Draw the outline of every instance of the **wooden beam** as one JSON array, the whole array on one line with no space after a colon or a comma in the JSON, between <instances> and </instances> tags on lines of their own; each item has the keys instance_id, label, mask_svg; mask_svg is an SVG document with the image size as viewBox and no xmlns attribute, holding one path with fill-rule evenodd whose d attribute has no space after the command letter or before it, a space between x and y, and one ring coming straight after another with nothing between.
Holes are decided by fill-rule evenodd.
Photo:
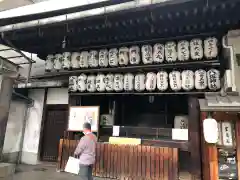
<instances>
[{"instance_id":1,"label":"wooden beam","mask_svg":"<svg viewBox=\"0 0 240 180\"><path fill-rule=\"evenodd\" d=\"M189 103L188 109L189 119L188 125L189 133L189 150L191 158L191 163L190 168L191 166L190 172L193 180L201 179L201 159L200 140L200 126L199 119L200 109L198 99L195 97L190 97L188 101Z\"/></svg>"}]
</instances>

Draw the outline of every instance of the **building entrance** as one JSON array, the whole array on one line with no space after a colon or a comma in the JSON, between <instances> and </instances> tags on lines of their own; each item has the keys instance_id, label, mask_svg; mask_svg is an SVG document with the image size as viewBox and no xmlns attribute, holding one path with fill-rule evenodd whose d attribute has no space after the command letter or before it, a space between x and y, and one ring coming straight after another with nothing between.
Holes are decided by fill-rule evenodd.
<instances>
[{"instance_id":1,"label":"building entrance","mask_svg":"<svg viewBox=\"0 0 240 180\"><path fill-rule=\"evenodd\" d=\"M41 151L41 160L44 161L54 162L57 161L58 153L59 140L64 137L64 132L67 126L68 112L68 105L47 105L46 109L45 113L46 112L43 130L42 142Z\"/></svg>"}]
</instances>

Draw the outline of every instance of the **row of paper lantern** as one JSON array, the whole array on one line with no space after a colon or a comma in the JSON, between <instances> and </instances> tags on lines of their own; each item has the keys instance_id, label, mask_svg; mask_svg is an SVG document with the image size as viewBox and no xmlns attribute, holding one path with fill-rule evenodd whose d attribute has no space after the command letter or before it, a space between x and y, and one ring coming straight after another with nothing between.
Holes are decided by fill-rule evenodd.
<instances>
[{"instance_id":1,"label":"row of paper lantern","mask_svg":"<svg viewBox=\"0 0 240 180\"><path fill-rule=\"evenodd\" d=\"M168 74L167 72L163 71L159 71L158 73L150 72L145 75L141 73L134 75L130 73L124 74L111 74L103 75L105 74L92 75L86 76L88 75L82 74L79 76L73 76L69 77L69 91L74 92L78 91L82 92L86 91L91 92L100 92L109 91L107 92L116 91L116 92L123 91L132 91L134 90L140 92L145 90L150 91L156 91L154 90L162 91L166 91L170 87L173 91L177 91L182 90L189 91L194 89L200 90L209 89L214 91L220 88L220 72L216 69L211 69L207 71L201 69L194 72L190 70L185 70L181 72L177 71L173 71Z\"/></svg>"},{"instance_id":2,"label":"row of paper lantern","mask_svg":"<svg viewBox=\"0 0 240 180\"><path fill-rule=\"evenodd\" d=\"M62 54L48 55L46 61L46 71L58 70L65 69L67 70L71 68L84 68L109 67L115 67L119 65L129 65L127 64L135 65L140 64L141 59L140 52L140 48L137 46L133 46L129 48L125 47L118 48L113 48L109 50L105 49L100 50L99 52L95 50L69 53L71 52L66 52ZM176 43L172 41L165 44L155 44L152 49L152 45L142 45L141 50L142 60L143 64L161 63L165 60L168 62L182 61L186 61L190 59L195 60L203 59L204 55L207 59L211 59L217 57L218 53L218 49L217 40L215 37L211 37L204 40L204 44L201 39L192 39L190 42L185 40L180 41Z\"/></svg>"}]
</instances>

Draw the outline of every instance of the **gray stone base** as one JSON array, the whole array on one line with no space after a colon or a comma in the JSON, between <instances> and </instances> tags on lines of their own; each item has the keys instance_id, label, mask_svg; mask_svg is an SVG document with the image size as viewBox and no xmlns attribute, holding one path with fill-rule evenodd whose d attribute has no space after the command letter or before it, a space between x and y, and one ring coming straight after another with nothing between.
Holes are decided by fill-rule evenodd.
<instances>
[{"instance_id":1,"label":"gray stone base","mask_svg":"<svg viewBox=\"0 0 240 180\"><path fill-rule=\"evenodd\" d=\"M36 153L26 152L22 152L21 156L22 154L21 160L20 162L24 164L35 165L39 164L38 158L38 154ZM18 157L20 152L16 152L12 153L6 153L2 155L2 160L3 162L12 163L14 164L18 162Z\"/></svg>"},{"instance_id":2,"label":"gray stone base","mask_svg":"<svg viewBox=\"0 0 240 180\"><path fill-rule=\"evenodd\" d=\"M1 179L6 179L11 177L15 172L15 168L16 166L15 164L5 163L0 163L0 179L3 178Z\"/></svg>"},{"instance_id":3,"label":"gray stone base","mask_svg":"<svg viewBox=\"0 0 240 180\"><path fill-rule=\"evenodd\" d=\"M22 154L21 161L23 164L35 165L39 164L38 158L38 154L37 153L25 152L23 150Z\"/></svg>"},{"instance_id":4,"label":"gray stone base","mask_svg":"<svg viewBox=\"0 0 240 180\"><path fill-rule=\"evenodd\" d=\"M2 156L3 163L4 162L13 163L17 163L18 162L18 158L19 152L16 152L12 153L4 153Z\"/></svg>"}]
</instances>

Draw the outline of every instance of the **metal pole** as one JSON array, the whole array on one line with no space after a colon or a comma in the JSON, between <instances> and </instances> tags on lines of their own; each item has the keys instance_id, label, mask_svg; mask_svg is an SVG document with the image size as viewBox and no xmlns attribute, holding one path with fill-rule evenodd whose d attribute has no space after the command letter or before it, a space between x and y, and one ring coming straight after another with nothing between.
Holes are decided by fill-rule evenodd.
<instances>
[{"instance_id":1,"label":"metal pole","mask_svg":"<svg viewBox=\"0 0 240 180\"><path fill-rule=\"evenodd\" d=\"M4 32L33 27L37 27L50 24L59 23L70 21L74 20L81 19L88 17L96 16L125 10L132 9L140 7L148 6L152 4L161 4L161 6L163 6L167 4L171 4L175 3L176 5L176 2L172 0L157 0L153 1L137 0L123 0L119 1L111 1L106 5L99 8L91 9L73 13L56 16L47 18L34 20L20 23L12 24L0 27L0 32ZM181 3L190 2L194 0L178 0L177 4Z\"/></svg>"}]
</instances>

